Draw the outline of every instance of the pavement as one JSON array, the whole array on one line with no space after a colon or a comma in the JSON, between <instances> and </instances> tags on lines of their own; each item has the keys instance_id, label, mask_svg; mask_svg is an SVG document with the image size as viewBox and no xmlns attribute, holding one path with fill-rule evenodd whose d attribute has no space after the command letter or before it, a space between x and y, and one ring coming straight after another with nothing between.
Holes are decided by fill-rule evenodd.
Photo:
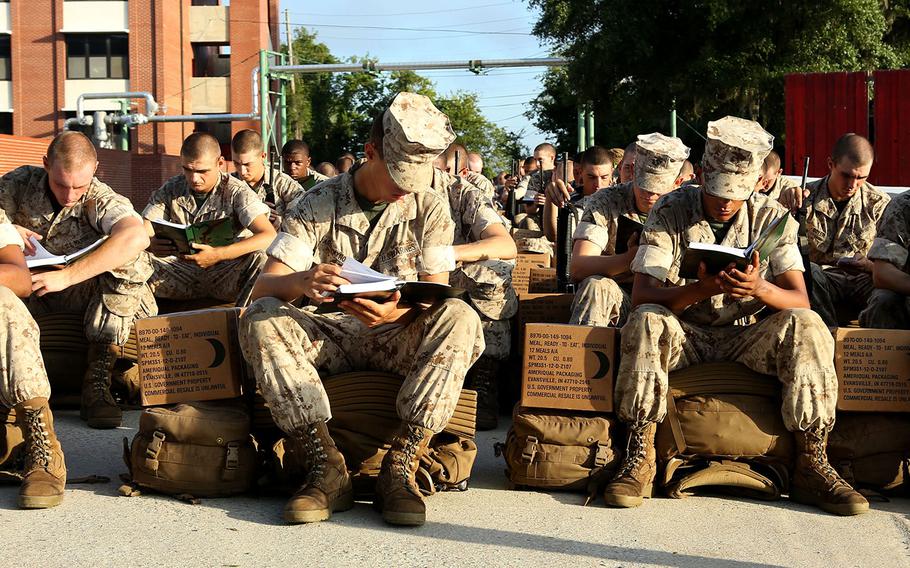
<instances>
[{"instance_id":1,"label":"pavement","mask_svg":"<svg viewBox=\"0 0 910 568\"><path fill-rule=\"evenodd\" d=\"M396 528L385 525L369 503L358 503L353 510L335 515L329 522L291 527L281 521L282 497L240 497L204 500L196 506L158 495L118 496L119 474L126 471L121 456L123 438L135 435L139 411L127 412L123 428L105 431L89 430L74 411L55 412L71 478L95 474L112 478L109 483L68 486L64 503L54 509L39 511L16 510L17 486L0 486L0 567L48 566L90 567L165 566L259 567L268 566L608 566L734 567L775 566L813 567L850 566L910 566L910 499L898 499L874 504L870 514L844 519L785 501L765 502L716 497L699 497L682 500L654 499L634 511L606 509L601 502L583 508L580 494L508 490L502 460L493 456L492 444L504 440L506 428L478 434L479 455L468 492L437 494L428 499L428 523L419 528Z\"/></svg>"}]
</instances>

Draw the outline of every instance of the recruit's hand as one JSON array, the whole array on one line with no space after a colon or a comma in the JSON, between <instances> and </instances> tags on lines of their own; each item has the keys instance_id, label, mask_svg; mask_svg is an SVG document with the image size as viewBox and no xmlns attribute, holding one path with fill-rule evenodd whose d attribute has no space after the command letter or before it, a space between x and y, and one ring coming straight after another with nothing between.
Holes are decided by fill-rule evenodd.
<instances>
[{"instance_id":1,"label":"recruit's hand","mask_svg":"<svg viewBox=\"0 0 910 568\"><path fill-rule=\"evenodd\" d=\"M723 293L721 286L721 281L719 275L713 275L708 273L707 267L704 262L700 262L697 274L699 285L707 293L712 296L718 294ZM736 265L730 264L727 269L731 268Z\"/></svg>"},{"instance_id":2,"label":"recruit's hand","mask_svg":"<svg viewBox=\"0 0 910 568\"><path fill-rule=\"evenodd\" d=\"M158 257L176 256L178 253L177 249L173 242L169 239L163 239L155 237L151 237L149 246L147 250L152 254Z\"/></svg>"},{"instance_id":3,"label":"recruit's hand","mask_svg":"<svg viewBox=\"0 0 910 568\"><path fill-rule=\"evenodd\" d=\"M738 270L735 265L729 266L724 270L719 273L720 283L723 292L737 299L759 296L767 283L760 275L759 268L759 255L757 251L753 253L751 263L747 266L745 271Z\"/></svg>"},{"instance_id":4,"label":"recruit's hand","mask_svg":"<svg viewBox=\"0 0 910 568\"><path fill-rule=\"evenodd\" d=\"M198 251L191 255L183 255L181 258L186 261L195 262L201 268L206 269L222 261L219 250L207 244L196 243L192 243L191 247Z\"/></svg>"},{"instance_id":5,"label":"recruit's hand","mask_svg":"<svg viewBox=\"0 0 910 568\"><path fill-rule=\"evenodd\" d=\"M836 265L838 267L850 271L871 273L874 263L860 253L856 253L853 257L843 257L837 260Z\"/></svg>"},{"instance_id":6,"label":"recruit's hand","mask_svg":"<svg viewBox=\"0 0 910 568\"><path fill-rule=\"evenodd\" d=\"M518 184L519 180L517 176L508 176L504 181L504 187L508 190L513 190Z\"/></svg>"},{"instance_id":7,"label":"recruit's hand","mask_svg":"<svg viewBox=\"0 0 910 568\"><path fill-rule=\"evenodd\" d=\"M401 296L400 292L397 292L382 303L363 298L356 298L340 302L339 305L345 312L355 317L365 325L370 328L376 327L385 323L390 323L395 318Z\"/></svg>"},{"instance_id":8,"label":"recruit's hand","mask_svg":"<svg viewBox=\"0 0 910 568\"><path fill-rule=\"evenodd\" d=\"M548 184L545 190L547 199L557 206L562 207L570 200L571 194L567 186L561 179L557 179Z\"/></svg>"},{"instance_id":9,"label":"recruit's hand","mask_svg":"<svg viewBox=\"0 0 910 568\"><path fill-rule=\"evenodd\" d=\"M804 190L800 187L789 187L783 188L778 199L780 203L790 210L793 211L798 210L802 205L803 200L808 197L810 193L809 190Z\"/></svg>"},{"instance_id":10,"label":"recruit's hand","mask_svg":"<svg viewBox=\"0 0 910 568\"><path fill-rule=\"evenodd\" d=\"M312 303L316 305L334 300L331 296L337 289L339 285L349 284L349 281L341 277L341 267L334 264L316 264L308 270L297 273L304 295L308 297Z\"/></svg>"},{"instance_id":11,"label":"recruit's hand","mask_svg":"<svg viewBox=\"0 0 910 568\"><path fill-rule=\"evenodd\" d=\"M634 232L629 238L627 242L627 252L625 253L631 262L631 261L635 256L639 247L639 242L640 236L638 232Z\"/></svg>"},{"instance_id":12,"label":"recruit's hand","mask_svg":"<svg viewBox=\"0 0 910 568\"><path fill-rule=\"evenodd\" d=\"M32 292L40 297L50 293L58 292L66 289L72 285L69 272L65 269L48 271L32 274Z\"/></svg>"},{"instance_id":13,"label":"recruit's hand","mask_svg":"<svg viewBox=\"0 0 910 568\"><path fill-rule=\"evenodd\" d=\"M35 232L18 225L13 224L14 227L20 235L24 243L24 252L25 256L32 256L36 254L36 248L29 239L33 237L36 241L40 241L43 237L39 234Z\"/></svg>"}]
</instances>

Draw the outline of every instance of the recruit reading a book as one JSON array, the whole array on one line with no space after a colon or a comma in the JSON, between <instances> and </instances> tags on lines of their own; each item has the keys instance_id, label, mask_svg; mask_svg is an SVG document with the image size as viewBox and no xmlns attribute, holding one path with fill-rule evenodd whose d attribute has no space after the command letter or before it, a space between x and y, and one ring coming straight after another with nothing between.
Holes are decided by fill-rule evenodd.
<instances>
[{"instance_id":1,"label":"recruit reading a book","mask_svg":"<svg viewBox=\"0 0 910 568\"><path fill-rule=\"evenodd\" d=\"M179 224L161 220L151 220L156 238L172 241L180 254L189 255L198 251L192 248L192 243L208 245L214 247L226 246L232 243L235 237L232 217L227 217L219 219L199 222L188 225Z\"/></svg>"},{"instance_id":2,"label":"recruit reading a book","mask_svg":"<svg viewBox=\"0 0 910 568\"><path fill-rule=\"evenodd\" d=\"M57 255L49 251L40 244L41 243L33 237L28 240L37 252L33 255L26 257L26 266L31 269L48 266L59 266L69 264L87 254L99 246L106 238L102 238L87 246L75 252L65 255Z\"/></svg>"},{"instance_id":3,"label":"recruit reading a book","mask_svg":"<svg viewBox=\"0 0 910 568\"><path fill-rule=\"evenodd\" d=\"M388 299L397 291L401 292L402 300L411 303L430 303L447 298L456 298L464 295L464 290L440 283L420 281L405 281L378 272L351 258L347 258L342 266L341 277L347 280L350 284L341 285L332 296L336 301L348 300L357 297L366 298L379 302L383 302Z\"/></svg>"},{"instance_id":4,"label":"recruit reading a book","mask_svg":"<svg viewBox=\"0 0 910 568\"><path fill-rule=\"evenodd\" d=\"M695 242L689 243L684 255L679 274L681 278L692 280L698 279L699 264L704 261L707 273L713 275L718 273L732 263L736 265L737 269L744 271L751 262L753 252L758 252L760 262L766 260L778 243L785 231L789 214L784 214L769 225L756 240L745 249L709 243L701 243Z\"/></svg>"}]
</instances>

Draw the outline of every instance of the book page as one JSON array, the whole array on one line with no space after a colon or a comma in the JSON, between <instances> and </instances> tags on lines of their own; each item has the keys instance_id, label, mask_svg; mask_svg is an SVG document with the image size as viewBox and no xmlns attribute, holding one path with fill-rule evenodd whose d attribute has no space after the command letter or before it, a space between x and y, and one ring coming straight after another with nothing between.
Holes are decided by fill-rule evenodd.
<instances>
[{"instance_id":1,"label":"book page","mask_svg":"<svg viewBox=\"0 0 910 568\"><path fill-rule=\"evenodd\" d=\"M386 275L376 271L368 267L352 258L348 257L342 265L342 270L341 277L346 279L352 284L358 284L378 282L396 281L396 277Z\"/></svg>"},{"instance_id":2,"label":"book page","mask_svg":"<svg viewBox=\"0 0 910 568\"><path fill-rule=\"evenodd\" d=\"M176 223L169 222L162 219L152 220L151 223L158 224L179 229L185 229L189 227L189 225L185 225Z\"/></svg>"},{"instance_id":3,"label":"book page","mask_svg":"<svg viewBox=\"0 0 910 568\"><path fill-rule=\"evenodd\" d=\"M45 248L41 244L38 240L30 236L29 241L34 247L36 251L35 255L25 257L29 267L36 266L43 266L49 264L64 263L65 259L64 256L51 253ZM32 264L37 262L42 260L42 264ZM43 263L43 261L54 261L52 262Z\"/></svg>"},{"instance_id":4,"label":"book page","mask_svg":"<svg viewBox=\"0 0 910 568\"><path fill-rule=\"evenodd\" d=\"M745 258L746 251L747 250L729 246L710 243L703 243L693 242L688 245L688 249L707 251L724 253L733 256L741 258Z\"/></svg>"}]
</instances>

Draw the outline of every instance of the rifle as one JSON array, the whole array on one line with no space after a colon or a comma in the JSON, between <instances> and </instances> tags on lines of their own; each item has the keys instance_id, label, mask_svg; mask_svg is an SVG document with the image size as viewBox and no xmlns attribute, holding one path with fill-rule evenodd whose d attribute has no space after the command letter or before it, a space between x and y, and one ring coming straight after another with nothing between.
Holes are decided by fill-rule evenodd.
<instances>
[{"instance_id":1,"label":"rifle","mask_svg":"<svg viewBox=\"0 0 910 568\"><path fill-rule=\"evenodd\" d=\"M811 299L813 284L810 257L810 246L808 241L806 224L809 200L805 195L810 159L807 155L804 159L804 167L800 187L801 196L803 196L801 206L795 213L795 217L799 225L798 234L798 243L804 267L804 278L806 286L807 294Z\"/></svg>"},{"instance_id":2,"label":"rifle","mask_svg":"<svg viewBox=\"0 0 910 568\"><path fill-rule=\"evenodd\" d=\"M508 217L513 221L517 213L517 201L515 197L515 187L507 190L508 192L506 207L506 212ZM517 176L517 161L512 159L510 179L515 179Z\"/></svg>"},{"instance_id":3,"label":"rifle","mask_svg":"<svg viewBox=\"0 0 910 568\"><path fill-rule=\"evenodd\" d=\"M574 219L574 206L571 201L558 209L556 231L556 267L557 287L558 291L566 293L574 293L575 285L571 282L570 271L570 261L573 247L572 234L573 228L571 223ZM564 183L568 188L568 153L563 153L563 161L564 169L562 177Z\"/></svg>"}]
</instances>

